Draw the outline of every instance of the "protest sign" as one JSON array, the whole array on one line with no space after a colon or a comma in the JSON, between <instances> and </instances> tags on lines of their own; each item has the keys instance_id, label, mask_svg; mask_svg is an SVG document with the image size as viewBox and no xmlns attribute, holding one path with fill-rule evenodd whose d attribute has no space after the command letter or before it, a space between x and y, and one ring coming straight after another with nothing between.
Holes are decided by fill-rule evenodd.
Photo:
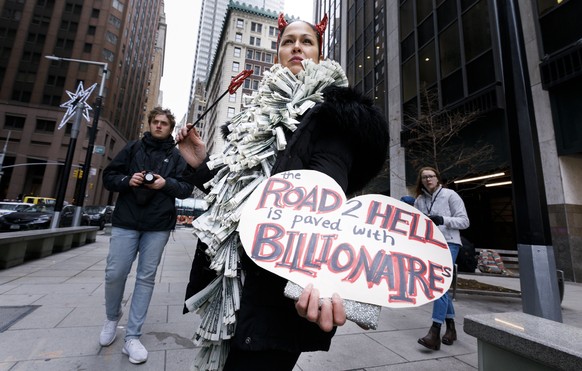
<instances>
[{"instance_id":1,"label":"protest sign","mask_svg":"<svg viewBox=\"0 0 582 371\"><path fill-rule=\"evenodd\" d=\"M258 265L303 287L310 283L319 289L321 297L330 297L335 291L344 298L389 307L409 307L423 305L440 297L447 291L452 281L453 263L445 238L431 220L415 208L391 197L375 194L363 195L347 200L340 186L330 177L322 173L310 170L282 172L263 181L248 198L243 209L238 227L241 241L247 254Z\"/></svg>"}]
</instances>

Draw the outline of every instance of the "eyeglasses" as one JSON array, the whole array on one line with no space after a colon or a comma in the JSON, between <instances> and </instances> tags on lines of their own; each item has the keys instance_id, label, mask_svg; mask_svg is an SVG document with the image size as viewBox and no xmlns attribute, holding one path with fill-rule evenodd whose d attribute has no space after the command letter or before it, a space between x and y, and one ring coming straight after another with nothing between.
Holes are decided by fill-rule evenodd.
<instances>
[{"instance_id":1,"label":"eyeglasses","mask_svg":"<svg viewBox=\"0 0 582 371\"><path fill-rule=\"evenodd\" d=\"M422 176L421 179L424 180L430 180L428 179L436 178L436 175L424 175L426 176Z\"/></svg>"}]
</instances>

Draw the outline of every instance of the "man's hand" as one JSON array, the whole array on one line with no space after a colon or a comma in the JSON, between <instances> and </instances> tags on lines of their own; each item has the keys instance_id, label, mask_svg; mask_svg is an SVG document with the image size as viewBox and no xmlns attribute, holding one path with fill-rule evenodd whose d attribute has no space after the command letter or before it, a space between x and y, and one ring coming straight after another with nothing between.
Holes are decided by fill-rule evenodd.
<instances>
[{"instance_id":1,"label":"man's hand","mask_svg":"<svg viewBox=\"0 0 582 371\"><path fill-rule=\"evenodd\" d=\"M136 172L138 173L134 173L130 179L129 184L132 187L138 187L142 185L144 181L144 174L141 172Z\"/></svg>"},{"instance_id":2,"label":"man's hand","mask_svg":"<svg viewBox=\"0 0 582 371\"><path fill-rule=\"evenodd\" d=\"M202 164L206 157L206 147L198 131L189 123L178 131L176 138L181 155L191 167L196 168Z\"/></svg>"},{"instance_id":3,"label":"man's hand","mask_svg":"<svg viewBox=\"0 0 582 371\"><path fill-rule=\"evenodd\" d=\"M154 182L152 183L146 184L148 183L143 183L144 187L151 189L158 190L162 189L165 186L166 182L164 178L158 174L154 174Z\"/></svg>"},{"instance_id":4,"label":"man's hand","mask_svg":"<svg viewBox=\"0 0 582 371\"><path fill-rule=\"evenodd\" d=\"M333 294L331 299L323 297L321 307L319 305L319 291L313 288L313 285L309 284L304 289L295 305L297 311L300 316L305 318L310 321L316 323L323 331L328 332L332 330L334 326L341 326L345 324L346 320L345 307L344 309L343 301L338 294Z\"/></svg>"}]
</instances>

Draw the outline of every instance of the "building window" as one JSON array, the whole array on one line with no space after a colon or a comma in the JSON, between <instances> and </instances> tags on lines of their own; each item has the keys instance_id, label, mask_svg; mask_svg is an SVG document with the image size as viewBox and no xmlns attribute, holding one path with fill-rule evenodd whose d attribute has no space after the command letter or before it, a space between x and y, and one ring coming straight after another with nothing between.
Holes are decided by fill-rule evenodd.
<instances>
[{"instance_id":1,"label":"building window","mask_svg":"<svg viewBox=\"0 0 582 371\"><path fill-rule=\"evenodd\" d=\"M230 94L229 97L229 102L236 102L236 93L232 94Z\"/></svg>"},{"instance_id":2,"label":"building window","mask_svg":"<svg viewBox=\"0 0 582 371\"><path fill-rule=\"evenodd\" d=\"M68 13L79 14L81 13L82 5L78 4L76 4L66 3L65 8L65 12Z\"/></svg>"},{"instance_id":3,"label":"building window","mask_svg":"<svg viewBox=\"0 0 582 371\"><path fill-rule=\"evenodd\" d=\"M110 62L113 62L114 60L114 53L111 51L107 49L103 49L102 54L104 59Z\"/></svg>"},{"instance_id":4,"label":"building window","mask_svg":"<svg viewBox=\"0 0 582 371\"><path fill-rule=\"evenodd\" d=\"M238 42L242 42L242 33L236 33L235 36L235 41Z\"/></svg>"},{"instance_id":5,"label":"building window","mask_svg":"<svg viewBox=\"0 0 582 371\"><path fill-rule=\"evenodd\" d=\"M36 44L40 45L44 44L46 38L44 34L29 33L27 38L27 42L32 44Z\"/></svg>"},{"instance_id":6,"label":"building window","mask_svg":"<svg viewBox=\"0 0 582 371\"><path fill-rule=\"evenodd\" d=\"M108 22L116 28L119 29L121 26L121 20L118 18L110 14Z\"/></svg>"},{"instance_id":7,"label":"building window","mask_svg":"<svg viewBox=\"0 0 582 371\"><path fill-rule=\"evenodd\" d=\"M455 23L441 33L439 38L440 64L441 72L442 76L447 76L461 66L461 54L459 42L458 25L456 21Z\"/></svg>"},{"instance_id":8,"label":"building window","mask_svg":"<svg viewBox=\"0 0 582 371\"><path fill-rule=\"evenodd\" d=\"M271 48L272 50L276 50L277 48L277 42L275 41L271 41Z\"/></svg>"},{"instance_id":9,"label":"building window","mask_svg":"<svg viewBox=\"0 0 582 371\"><path fill-rule=\"evenodd\" d=\"M112 44L115 45L117 44L118 38L114 33L107 31L105 35L106 40Z\"/></svg>"},{"instance_id":10,"label":"building window","mask_svg":"<svg viewBox=\"0 0 582 371\"><path fill-rule=\"evenodd\" d=\"M100 10L98 9L93 8L92 10L91 17L94 18L99 18L100 12Z\"/></svg>"},{"instance_id":11,"label":"building window","mask_svg":"<svg viewBox=\"0 0 582 371\"><path fill-rule=\"evenodd\" d=\"M54 1L56 0L38 0L36 4L37 7L46 8L52 8L54 5Z\"/></svg>"},{"instance_id":12,"label":"building window","mask_svg":"<svg viewBox=\"0 0 582 371\"><path fill-rule=\"evenodd\" d=\"M244 20L239 18L239 19L236 20L236 27L238 28L242 28L240 29L244 28Z\"/></svg>"},{"instance_id":13,"label":"building window","mask_svg":"<svg viewBox=\"0 0 582 371\"><path fill-rule=\"evenodd\" d=\"M56 47L69 50L73 48L74 42L74 40L59 38L58 38L56 43Z\"/></svg>"},{"instance_id":14,"label":"building window","mask_svg":"<svg viewBox=\"0 0 582 371\"><path fill-rule=\"evenodd\" d=\"M41 58L41 54L40 53L25 51L23 53L21 61L25 62L38 63L39 63Z\"/></svg>"},{"instance_id":15,"label":"building window","mask_svg":"<svg viewBox=\"0 0 582 371\"><path fill-rule=\"evenodd\" d=\"M4 129L8 129L19 130L23 129L25 122L25 117L6 114L5 116L5 120Z\"/></svg>"},{"instance_id":16,"label":"building window","mask_svg":"<svg viewBox=\"0 0 582 371\"><path fill-rule=\"evenodd\" d=\"M78 24L79 23L70 21L64 20L61 21L60 30L61 30L73 33L74 32L76 32L78 27Z\"/></svg>"},{"instance_id":17,"label":"building window","mask_svg":"<svg viewBox=\"0 0 582 371\"><path fill-rule=\"evenodd\" d=\"M247 49L246 56L247 59L253 59L254 55L254 51L251 49Z\"/></svg>"},{"instance_id":18,"label":"building window","mask_svg":"<svg viewBox=\"0 0 582 371\"><path fill-rule=\"evenodd\" d=\"M31 92L26 90L15 89L12 93L12 100L14 100L27 103L30 102L31 94Z\"/></svg>"},{"instance_id":19,"label":"building window","mask_svg":"<svg viewBox=\"0 0 582 371\"><path fill-rule=\"evenodd\" d=\"M2 11L1 17L5 19L7 19L16 21L20 21L20 20L22 16L22 12L18 10L10 9L6 7Z\"/></svg>"},{"instance_id":20,"label":"building window","mask_svg":"<svg viewBox=\"0 0 582 371\"><path fill-rule=\"evenodd\" d=\"M251 87L251 81L249 79L245 79L244 81L244 85L243 85L245 89L250 89Z\"/></svg>"},{"instance_id":21,"label":"building window","mask_svg":"<svg viewBox=\"0 0 582 371\"><path fill-rule=\"evenodd\" d=\"M253 74L259 76L261 75L261 67L256 65L255 65L253 69Z\"/></svg>"},{"instance_id":22,"label":"building window","mask_svg":"<svg viewBox=\"0 0 582 371\"><path fill-rule=\"evenodd\" d=\"M85 43L84 45L83 52L88 53L90 53L92 50L92 44L90 43Z\"/></svg>"},{"instance_id":23,"label":"building window","mask_svg":"<svg viewBox=\"0 0 582 371\"><path fill-rule=\"evenodd\" d=\"M238 72L240 69L240 63L238 62L233 62L232 65L232 71L234 72Z\"/></svg>"},{"instance_id":24,"label":"building window","mask_svg":"<svg viewBox=\"0 0 582 371\"><path fill-rule=\"evenodd\" d=\"M87 32L88 35L95 35L96 33L96 26L89 26Z\"/></svg>"},{"instance_id":25,"label":"building window","mask_svg":"<svg viewBox=\"0 0 582 371\"><path fill-rule=\"evenodd\" d=\"M233 56L236 57L240 57L241 55L241 48L239 47L235 47L233 52Z\"/></svg>"},{"instance_id":26,"label":"building window","mask_svg":"<svg viewBox=\"0 0 582 371\"><path fill-rule=\"evenodd\" d=\"M258 90L259 86L259 80L253 80L252 82L252 86L253 90Z\"/></svg>"},{"instance_id":27,"label":"building window","mask_svg":"<svg viewBox=\"0 0 582 371\"><path fill-rule=\"evenodd\" d=\"M250 64L245 64L245 69L247 70L251 70L252 69L252 65Z\"/></svg>"},{"instance_id":28,"label":"building window","mask_svg":"<svg viewBox=\"0 0 582 371\"><path fill-rule=\"evenodd\" d=\"M117 9L118 11L123 12L124 4L117 0L113 0L112 4L113 8Z\"/></svg>"},{"instance_id":29,"label":"building window","mask_svg":"<svg viewBox=\"0 0 582 371\"><path fill-rule=\"evenodd\" d=\"M260 51L256 51L255 54L255 60L260 61L261 61L262 57L262 53Z\"/></svg>"},{"instance_id":30,"label":"building window","mask_svg":"<svg viewBox=\"0 0 582 371\"><path fill-rule=\"evenodd\" d=\"M254 22L251 22L251 31L254 32L261 33L262 31L262 24Z\"/></svg>"},{"instance_id":31,"label":"building window","mask_svg":"<svg viewBox=\"0 0 582 371\"><path fill-rule=\"evenodd\" d=\"M272 54L270 53L264 53L264 58L266 63L273 63Z\"/></svg>"},{"instance_id":32,"label":"building window","mask_svg":"<svg viewBox=\"0 0 582 371\"><path fill-rule=\"evenodd\" d=\"M261 43L261 39L258 37L251 36L249 42L250 45L259 46L260 46Z\"/></svg>"},{"instance_id":33,"label":"building window","mask_svg":"<svg viewBox=\"0 0 582 371\"><path fill-rule=\"evenodd\" d=\"M65 77L63 76L52 75L48 75L46 83L46 85L51 86L60 87L64 87L65 81Z\"/></svg>"},{"instance_id":34,"label":"building window","mask_svg":"<svg viewBox=\"0 0 582 371\"><path fill-rule=\"evenodd\" d=\"M36 124L35 131L38 132L53 133L55 129L56 125L56 121L41 119L37 119Z\"/></svg>"},{"instance_id":35,"label":"building window","mask_svg":"<svg viewBox=\"0 0 582 371\"><path fill-rule=\"evenodd\" d=\"M485 51L491 48L491 34L489 26L489 22L487 2L480 2L467 11L462 17L465 48L465 60L468 62L480 55Z\"/></svg>"},{"instance_id":36,"label":"building window","mask_svg":"<svg viewBox=\"0 0 582 371\"><path fill-rule=\"evenodd\" d=\"M277 28L273 26L269 26L269 36L273 37L277 37L278 35L278 30Z\"/></svg>"},{"instance_id":37,"label":"building window","mask_svg":"<svg viewBox=\"0 0 582 371\"><path fill-rule=\"evenodd\" d=\"M43 94L42 104L57 107L62 103L60 103L61 97L57 95Z\"/></svg>"},{"instance_id":38,"label":"building window","mask_svg":"<svg viewBox=\"0 0 582 371\"><path fill-rule=\"evenodd\" d=\"M228 107L227 116L228 118L232 118L235 114L235 108L231 107Z\"/></svg>"}]
</instances>

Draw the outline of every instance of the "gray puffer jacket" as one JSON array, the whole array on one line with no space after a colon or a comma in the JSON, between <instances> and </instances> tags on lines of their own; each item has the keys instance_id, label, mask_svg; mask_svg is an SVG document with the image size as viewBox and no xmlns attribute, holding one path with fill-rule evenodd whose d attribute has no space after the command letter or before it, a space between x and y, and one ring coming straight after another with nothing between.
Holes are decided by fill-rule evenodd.
<instances>
[{"instance_id":1,"label":"gray puffer jacket","mask_svg":"<svg viewBox=\"0 0 582 371\"><path fill-rule=\"evenodd\" d=\"M464 203L460 196L455 191L439 186L432 195L423 188L423 194L418 196L414 204L415 207L428 216L433 215L443 216L444 224L437 226L443 234L447 242L462 245L461 239L459 231L468 228L470 223L465 207Z\"/></svg>"}]
</instances>

